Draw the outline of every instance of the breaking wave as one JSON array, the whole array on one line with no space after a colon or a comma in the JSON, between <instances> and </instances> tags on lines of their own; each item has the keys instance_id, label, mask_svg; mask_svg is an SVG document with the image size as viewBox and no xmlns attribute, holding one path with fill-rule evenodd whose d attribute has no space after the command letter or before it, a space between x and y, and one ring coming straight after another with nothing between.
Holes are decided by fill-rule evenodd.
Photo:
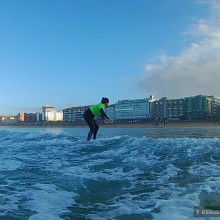
<instances>
[{"instance_id":1,"label":"breaking wave","mask_svg":"<svg viewBox=\"0 0 220 220\"><path fill-rule=\"evenodd\" d=\"M158 135L138 129L134 132L140 135L125 135L125 129L121 133L117 130L111 130L112 137L108 137L110 130L103 130L98 140L89 142L82 140L85 130L75 129L4 129L0 130L0 219L58 220L63 219L134 219L193 219L193 207L203 205L220 206L220 137L213 135L216 131L208 135L196 137L192 130L179 131L179 135L175 136L169 135L173 132L168 129L160 130L154 130Z\"/></svg>"}]
</instances>

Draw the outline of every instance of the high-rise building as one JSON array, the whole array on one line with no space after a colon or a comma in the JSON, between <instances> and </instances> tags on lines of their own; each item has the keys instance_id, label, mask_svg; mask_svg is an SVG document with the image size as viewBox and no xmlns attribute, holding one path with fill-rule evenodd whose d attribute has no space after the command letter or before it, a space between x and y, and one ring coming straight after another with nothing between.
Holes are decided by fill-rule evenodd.
<instances>
[{"instance_id":1,"label":"high-rise building","mask_svg":"<svg viewBox=\"0 0 220 220\"><path fill-rule=\"evenodd\" d=\"M169 120L178 120L182 118L183 116L183 107L184 99L180 98L181 99L167 99L166 106L166 113L165 118L167 118Z\"/></svg>"},{"instance_id":2,"label":"high-rise building","mask_svg":"<svg viewBox=\"0 0 220 220\"><path fill-rule=\"evenodd\" d=\"M13 124L17 122L17 117L15 116L0 116L0 122L4 124Z\"/></svg>"},{"instance_id":3,"label":"high-rise building","mask_svg":"<svg viewBox=\"0 0 220 220\"><path fill-rule=\"evenodd\" d=\"M209 96L209 97L212 101L211 112L213 118L216 119L218 118L219 120L220 116L220 99L213 96Z\"/></svg>"},{"instance_id":4,"label":"high-rise building","mask_svg":"<svg viewBox=\"0 0 220 220\"><path fill-rule=\"evenodd\" d=\"M19 114L18 112L17 119L19 122L24 122L25 118L25 113L24 112L20 112Z\"/></svg>"},{"instance_id":5,"label":"high-rise building","mask_svg":"<svg viewBox=\"0 0 220 220\"><path fill-rule=\"evenodd\" d=\"M17 117L17 121L20 122L36 122L37 120L37 115L34 113L24 113L22 112L18 114Z\"/></svg>"},{"instance_id":6,"label":"high-rise building","mask_svg":"<svg viewBox=\"0 0 220 220\"><path fill-rule=\"evenodd\" d=\"M79 106L81 107L76 107L74 110L74 117L75 121L83 121L84 119L83 120L83 115L86 110L88 107L89 106Z\"/></svg>"},{"instance_id":7,"label":"high-rise building","mask_svg":"<svg viewBox=\"0 0 220 220\"><path fill-rule=\"evenodd\" d=\"M43 121L42 116L43 114L41 112L37 112L36 114L36 118L37 122L42 122Z\"/></svg>"},{"instance_id":8,"label":"high-rise building","mask_svg":"<svg viewBox=\"0 0 220 220\"><path fill-rule=\"evenodd\" d=\"M55 107L48 106L44 106L43 108L42 106L42 120L45 121L62 121L63 119L63 111L61 111L59 112L55 110Z\"/></svg>"},{"instance_id":9,"label":"high-rise building","mask_svg":"<svg viewBox=\"0 0 220 220\"><path fill-rule=\"evenodd\" d=\"M110 105L106 108L104 110L107 116L113 121L115 120L115 105L113 104L111 105Z\"/></svg>"},{"instance_id":10,"label":"high-rise building","mask_svg":"<svg viewBox=\"0 0 220 220\"><path fill-rule=\"evenodd\" d=\"M115 118L116 120L127 119L145 119L150 118L150 99L146 98L142 99L128 100L119 100L115 105Z\"/></svg>"},{"instance_id":11,"label":"high-rise building","mask_svg":"<svg viewBox=\"0 0 220 220\"><path fill-rule=\"evenodd\" d=\"M69 107L71 108L67 108L63 110L63 120L66 122L73 122L75 120L74 111L74 107Z\"/></svg>"},{"instance_id":12,"label":"high-rise building","mask_svg":"<svg viewBox=\"0 0 220 220\"><path fill-rule=\"evenodd\" d=\"M80 106L76 107L71 107L63 110L63 120L67 122L83 121L84 120L83 116L84 112L91 106ZM110 118L113 120L114 120L114 105L111 105L104 109L105 112L108 116Z\"/></svg>"},{"instance_id":13,"label":"high-rise building","mask_svg":"<svg viewBox=\"0 0 220 220\"><path fill-rule=\"evenodd\" d=\"M83 115L86 110L89 106L79 106L77 107L71 107L63 110L63 120L67 122L81 121L84 120L83 117Z\"/></svg>"},{"instance_id":14,"label":"high-rise building","mask_svg":"<svg viewBox=\"0 0 220 220\"><path fill-rule=\"evenodd\" d=\"M184 113L185 117L189 120L202 120L206 119L210 116L212 115L212 104L213 102L211 97L210 96L202 95L196 95L198 96L186 97L184 99Z\"/></svg>"},{"instance_id":15,"label":"high-rise building","mask_svg":"<svg viewBox=\"0 0 220 220\"><path fill-rule=\"evenodd\" d=\"M166 97L164 97L160 99L153 102L152 105L152 115L154 119L161 120L167 119L168 120L178 120L183 117L183 99L169 99Z\"/></svg>"}]
</instances>

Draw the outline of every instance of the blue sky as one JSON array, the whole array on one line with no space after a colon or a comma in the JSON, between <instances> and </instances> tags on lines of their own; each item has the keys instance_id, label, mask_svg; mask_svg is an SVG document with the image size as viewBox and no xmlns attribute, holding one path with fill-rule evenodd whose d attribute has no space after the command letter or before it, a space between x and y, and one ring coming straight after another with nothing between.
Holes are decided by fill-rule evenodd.
<instances>
[{"instance_id":1,"label":"blue sky","mask_svg":"<svg viewBox=\"0 0 220 220\"><path fill-rule=\"evenodd\" d=\"M171 98L203 94L219 96L220 90L216 80L220 78L219 70L220 34L219 22L220 8L219 1L210 0L78 0L0 0L0 64L1 84L0 115L16 114L20 112L39 112L44 105L48 104L53 106L58 110L73 106L87 105L98 103L103 96L109 97L111 104L123 99L131 99L147 97L152 94L159 98L166 96Z\"/></svg>"}]
</instances>

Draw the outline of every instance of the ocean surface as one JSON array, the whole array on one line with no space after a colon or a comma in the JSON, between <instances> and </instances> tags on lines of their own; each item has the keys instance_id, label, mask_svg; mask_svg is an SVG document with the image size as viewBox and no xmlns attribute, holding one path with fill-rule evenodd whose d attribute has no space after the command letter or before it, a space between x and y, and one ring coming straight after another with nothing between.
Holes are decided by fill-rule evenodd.
<instances>
[{"instance_id":1,"label":"ocean surface","mask_svg":"<svg viewBox=\"0 0 220 220\"><path fill-rule=\"evenodd\" d=\"M96 141L85 141L88 132L88 128L0 128L0 220L79 220L83 219L100 220L112 219L127 220L158 219L173 220L198 219L197 217L193 217L193 206L220 206L220 127L200 127L186 128L101 128ZM220 219L220 218L203 217L199 219Z\"/></svg>"}]
</instances>

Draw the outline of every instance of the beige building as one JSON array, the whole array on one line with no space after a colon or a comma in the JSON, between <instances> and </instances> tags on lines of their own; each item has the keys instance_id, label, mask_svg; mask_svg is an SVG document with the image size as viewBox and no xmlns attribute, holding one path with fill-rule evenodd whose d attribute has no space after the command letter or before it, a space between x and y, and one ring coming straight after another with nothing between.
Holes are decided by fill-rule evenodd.
<instances>
[{"instance_id":1,"label":"beige building","mask_svg":"<svg viewBox=\"0 0 220 220\"><path fill-rule=\"evenodd\" d=\"M17 122L17 117L15 116L0 116L0 122L4 124L12 124Z\"/></svg>"},{"instance_id":2,"label":"beige building","mask_svg":"<svg viewBox=\"0 0 220 220\"><path fill-rule=\"evenodd\" d=\"M43 106L45 107L42 107L42 120L45 121L62 121L63 119L63 111L58 111L54 108L56 107L47 106Z\"/></svg>"},{"instance_id":3,"label":"beige building","mask_svg":"<svg viewBox=\"0 0 220 220\"><path fill-rule=\"evenodd\" d=\"M17 120L21 122L24 122L25 120L25 113L23 112L19 113L17 116Z\"/></svg>"}]
</instances>

